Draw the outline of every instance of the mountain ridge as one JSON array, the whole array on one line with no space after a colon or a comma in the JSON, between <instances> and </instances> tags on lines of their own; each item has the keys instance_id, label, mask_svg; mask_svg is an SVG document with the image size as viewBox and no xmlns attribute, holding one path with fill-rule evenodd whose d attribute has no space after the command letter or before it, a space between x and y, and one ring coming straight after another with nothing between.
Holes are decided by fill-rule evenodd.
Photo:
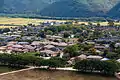
<instances>
[{"instance_id":1,"label":"mountain ridge","mask_svg":"<svg viewBox=\"0 0 120 80\"><path fill-rule=\"evenodd\" d=\"M120 4L118 4L120 1L120 0L3 0L4 2L1 1L0 12L3 13L12 13L19 14L20 13L24 14L28 14L32 13L34 14L38 14L42 16L60 17L90 17L94 16L95 18L95 16L99 17L100 16L104 16L108 15L109 16L113 16L115 14L116 16L120 16L118 15L119 13L119 8L118 10L119 6L116 10L116 6L120 5ZM115 12L117 13L114 13Z\"/></svg>"}]
</instances>

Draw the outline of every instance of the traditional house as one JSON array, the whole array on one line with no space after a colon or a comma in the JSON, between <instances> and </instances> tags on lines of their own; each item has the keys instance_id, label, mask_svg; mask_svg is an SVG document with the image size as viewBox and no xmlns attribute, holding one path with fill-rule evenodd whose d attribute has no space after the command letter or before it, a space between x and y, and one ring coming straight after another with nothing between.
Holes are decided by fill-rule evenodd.
<instances>
[{"instance_id":1,"label":"traditional house","mask_svg":"<svg viewBox=\"0 0 120 80\"><path fill-rule=\"evenodd\" d=\"M25 52L23 51L24 47L20 45L15 44L17 45L15 45L7 46L7 49L12 51L13 52Z\"/></svg>"},{"instance_id":2,"label":"traditional house","mask_svg":"<svg viewBox=\"0 0 120 80\"><path fill-rule=\"evenodd\" d=\"M95 49L102 51L106 49L106 47L102 45L95 45Z\"/></svg>"},{"instance_id":3,"label":"traditional house","mask_svg":"<svg viewBox=\"0 0 120 80\"><path fill-rule=\"evenodd\" d=\"M23 51L24 50L30 52L35 52L35 47L33 47L30 45L25 45L22 47L24 47ZM27 50L25 50L25 49L26 49Z\"/></svg>"},{"instance_id":4,"label":"traditional house","mask_svg":"<svg viewBox=\"0 0 120 80\"><path fill-rule=\"evenodd\" d=\"M16 44L21 45L29 45L29 42L19 42Z\"/></svg>"},{"instance_id":5,"label":"traditional house","mask_svg":"<svg viewBox=\"0 0 120 80\"><path fill-rule=\"evenodd\" d=\"M115 46L116 47L120 47L120 43L116 43Z\"/></svg>"},{"instance_id":6,"label":"traditional house","mask_svg":"<svg viewBox=\"0 0 120 80\"><path fill-rule=\"evenodd\" d=\"M16 41L12 41L7 43L9 45L14 45L18 43Z\"/></svg>"},{"instance_id":7,"label":"traditional house","mask_svg":"<svg viewBox=\"0 0 120 80\"><path fill-rule=\"evenodd\" d=\"M67 62L70 64L75 64L76 61L83 60L87 59L87 56L83 54L82 55L75 57L69 58L71 59Z\"/></svg>"},{"instance_id":8,"label":"traditional house","mask_svg":"<svg viewBox=\"0 0 120 80\"><path fill-rule=\"evenodd\" d=\"M77 59L82 60L87 59L87 56L83 54L79 55L81 56L77 56Z\"/></svg>"},{"instance_id":9,"label":"traditional house","mask_svg":"<svg viewBox=\"0 0 120 80\"><path fill-rule=\"evenodd\" d=\"M58 52L53 51L49 50L42 50L44 51L40 51L41 57L54 57L58 55Z\"/></svg>"},{"instance_id":10,"label":"traditional house","mask_svg":"<svg viewBox=\"0 0 120 80\"><path fill-rule=\"evenodd\" d=\"M52 45L47 45L43 47L46 49L50 49L56 47Z\"/></svg>"},{"instance_id":11,"label":"traditional house","mask_svg":"<svg viewBox=\"0 0 120 80\"><path fill-rule=\"evenodd\" d=\"M0 53L6 53L6 49L7 47L6 46L2 46L1 48L0 46Z\"/></svg>"},{"instance_id":12,"label":"traditional house","mask_svg":"<svg viewBox=\"0 0 120 80\"><path fill-rule=\"evenodd\" d=\"M31 43L31 46L38 48L41 47L41 43L39 41L35 41Z\"/></svg>"}]
</instances>

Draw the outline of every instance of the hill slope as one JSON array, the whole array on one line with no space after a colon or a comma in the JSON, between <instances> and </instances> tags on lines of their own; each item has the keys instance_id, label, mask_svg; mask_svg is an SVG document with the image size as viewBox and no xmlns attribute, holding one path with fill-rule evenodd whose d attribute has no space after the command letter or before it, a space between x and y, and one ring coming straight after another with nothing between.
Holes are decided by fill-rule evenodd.
<instances>
[{"instance_id":1,"label":"hill slope","mask_svg":"<svg viewBox=\"0 0 120 80\"><path fill-rule=\"evenodd\" d=\"M52 16L69 17L82 17L99 16L107 15L105 14L108 13L111 8L113 8L116 4L120 2L120 0L2 0L4 1L4 5L1 0L1 3L0 12L9 13L32 13L39 14L45 16Z\"/></svg>"},{"instance_id":2,"label":"hill slope","mask_svg":"<svg viewBox=\"0 0 120 80\"><path fill-rule=\"evenodd\" d=\"M36 12L34 13L41 12L39 11L48 5L48 4L44 2L41 0L4 0L4 12L9 13L29 13L27 12L31 13L29 12Z\"/></svg>"},{"instance_id":3,"label":"hill slope","mask_svg":"<svg viewBox=\"0 0 120 80\"><path fill-rule=\"evenodd\" d=\"M87 7L87 5L82 4L75 1L71 1L73 0L69 1L64 1L56 2L43 9L40 14L44 16L47 16L45 15L50 16L55 16L64 17L62 16L67 17L76 17L74 16L78 17L80 16L85 17L83 16L89 17L87 16L94 14L89 10L91 9Z\"/></svg>"},{"instance_id":4,"label":"hill slope","mask_svg":"<svg viewBox=\"0 0 120 80\"><path fill-rule=\"evenodd\" d=\"M120 3L118 4L110 10L107 14L111 17L115 17L115 18L119 17L120 19Z\"/></svg>"},{"instance_id":5,"label":"hill slope","mask_svg":"<svg viewBox=\"0 0 120 80\"><path fill-rule=\"evenodd\" d=\"M119 2L117 1L120 1L120 0L65 0L66 1L62 1L56 2L50 5L41 11L41 15L46 16L46 15L49 16L60 16L58 17L64 16L77 17L81 17L100 16L104 15L113 7Z\"/></svg>"}]
</instances>

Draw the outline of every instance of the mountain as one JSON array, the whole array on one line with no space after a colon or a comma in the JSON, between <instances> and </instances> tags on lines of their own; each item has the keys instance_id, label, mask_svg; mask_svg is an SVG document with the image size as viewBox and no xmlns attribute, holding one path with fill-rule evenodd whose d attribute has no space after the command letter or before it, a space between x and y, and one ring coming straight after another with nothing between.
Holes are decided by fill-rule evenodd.
<instances>
[{"instance_id":1,"label":"mountain","mask_svg":"<svg viewBox=\"0 0 120 80\"><path fill-rule=\"evenodd\" d=\"M4 12L9 13L30 13L35 12L33 13L41 12L39 11L48 5L48 3L43 2L45 1L39 0L4 0Z\"/></svg>"},{"instance_id":2,"label":"mountain","mask_svg":"<svg viewBox=\"0 0 120 80\"><path fill-rule=\"evenodd\" d=\"M117 4L120 0L64 0L66 1L62 1L56 2L43 9L41 12L41 15L46 16L44 15L51 16L56 16L63 17L61 16L70 17L83 17L98 16L102 16L106 14L109 10Z\"/></svg>"},{"instance_id":3,"label":"mountain","mask_svg":"<svg viewBox=\"0 0 120 80\"><path fill-rule=\"evenodd\" d=\"M0 3L0 12L3 12L4 0L1 0Z\"/></svg>"},{"instance_id":4,"label":"mountain","mask_svg":"<svg viewBox=\"0 0 120 80\"><path fill-rule=\"evenodd\" d=\"M111 17L117 18L118 16L120 19L120 3L117 4L117 5L110 10L107 14L108 15Z\"/></svg>"},{"instance_id":5,"label":"mountain","mask_svg":"<svg viewBox=\"0 0 120 80\"><path fill-rule=\"evenodd\" d=\"M39 12L46 7L51 4L57 1L61 1L59 0L3 0L4 2L4 6L3 4L4 9L3 12L8 13L38 13Z\"/></svg>"},{"instance_id":6,"label":"mountain","mask_svg":"<svg viewBox=\"0 0 120 80\"><path fill-rule=\"evenodd\" d=\"M47 16L62 17L84 17L99 16L103 16L107 14L108 12L109 14L111 10L112 12L113 7L120 2L120 0L3 0L3 3L2 0L1 0L0 4L1 4L0 8L0 12L3 13L23 13L27 14L31 13L38 14L43 16Z\"/></svg>"},{"instance_id":7,"label":"mountain","mask_svg":"<svg viewBox=\"0 0 120 80\"><path fill-rule=\"evenodd\" d=\"M57 16L62 17L62 16L67 17L73 17L77 16L75 17L82 16L86 16L86 17L90 15L92 15L92 13L86 5L79 3L76 2L71 0L72 1L64 1L56 2L43 9L40 14L43 16L47 16L45 15L50 16L55 16L53 17ZM84 15L83 13L84 11Z\"/></svg>"}]
</instances>

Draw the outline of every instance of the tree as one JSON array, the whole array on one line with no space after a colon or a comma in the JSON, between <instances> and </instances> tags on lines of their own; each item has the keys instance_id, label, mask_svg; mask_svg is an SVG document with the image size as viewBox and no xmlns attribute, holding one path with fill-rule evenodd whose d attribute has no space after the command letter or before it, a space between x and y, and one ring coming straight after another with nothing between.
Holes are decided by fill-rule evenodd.
<instances>
[{"instance_id":1,"label":"tree","mask_svg":"<svg viewBox=\"0 0 120 80\"><path fill-rule=\"evenodd\" d=\"M55 57L53 57L49 60L57 62L58 67L64 67L65 66L67 62L66 63L67 60L63 58Z\"/></svg>"},{"instance_id":2,"label":"tree","mask_svg":"<svg viewBox=\"0 0 120 80\"><path fill-rule=\"evenodd\" d=\"M100 27L102 25L99 23L97 23L97 27Z\"/></svg>"},{"instance_id":3,"label":"tree","mask_svg":"<svg viewBox=\"0 0 120 80\"><path fill-rule=\"evenodd\" d=\"M108 53L110 51L107 49L105 49L103 55L105 58Z\"/></svg>"},{"instance_id":4,"label":"tree","mask_svg":"<svg viewBox=\"0 0 120 80\"><path fill-rule=\"evenodd\" d=\"M101 31L95 30L93 33L92 37L96 39L102 37L103 33Z\"/></svg>"},{"instance_id":5,"label":"tree","mask_svg":"<svg viewBox=\"0 0 120 80\"><path fill-rule=\"evenodd\" d=\"M114 73L120 69L120 63L119 63L115 61L109 60L111 61L107 61L93 60L82 60L78 62L77 60L76 64L75 62L74 69L78 69L78 71L83 72L94 72L92 73L96 72L108 75L114 75Z\"/></svg>"},{"instance_id":6,"label":"tree","mask_svg":"<svg viewBox=\"0 0 120 80\"><path fill-rule=\"evenodd\" d=\"M111 42L110 45L110 50L113 51L115 50L115 42Z\"/></svg>"},{"instance_id":7,"label":"tree","mask_svg":"<svg viewBox=\"0 0 120 80\"><path fill-rule=\"evenodd\" d=\"M40 31L40 33L36 36L40 36L42 38L46 38L46 35L44 31Z\"/></svg>"},{"instance_id":8,"label":"tree","mask_svg":"<svg viewBox=\"0 0 120 80\"><path fill-rule=\"evenodd\" d=\"M7 32L11 31L10 30L9 28L5 28L1 30L2 33Z\"/></svg>"},{"instance_id":9,"label":"tree","mask_svg":"<svg viewBox=\"0 0 120 80\"><path fill-rule=\"evenodd\" d=\"M114 26L114 22L112 21L108 21L108 26Z\"/></svg>"},{"instance_id":10,"label":"tree","mask_svg":"<svg viewBox=\"0 0 120 80\"><path fill-rule=\"evenodd\" d=\"M88 25L90 26L94 25L90 22L88 22Z\"/></svg>"},{"instance_id":11,"label":"tree","mask_svg":"<svg viewBox=\"0 0 120 80\"><path fill-rule=\"evenodd\" d=\"M118 54L114 52L107 52L109 53L105 56L108 58L113 59L117 59L118 58Z\"/></svg>"},{"instance_id":12,"label":"tree","mask_svg":"<svg viewBox=\"0 0 120 80\"><path fill-rule=\"evenodd\" d=\"M81 36L78 40L78 42L82 43L84 40L83 36L82 38Z\"/></svg>"},{"instance_id":13,"label":"tree","mask_svg":"<svg viewBox=\"0 0 120 80\"><path fill-rule=\"evenodd\" d=\"M96 49L94 48L90 48L90 52L95 55L97 55Z\"/></svg>"},{"instance_id":14,"label":"tree","mask_svg":"<svg viewBox=\"0 0 120 80\"><path fill-rule=\"evenodd\" d=\"M71 33L65 32L63 36L65 37L63 38L67 38L71 35L69 34Z\"/></svg>"},{"instance_id":15,"label":"tree","mask_svg":"<svg viewBox=\"0 0 120 80\"><path fill-rule=\"evenodd\" d=\"M49 35L53 35L53 32L51 30L47 30L46 34L47 33Z\"/></svg>"},{"instance_id":16,"label":"tree","mask_svg":"<svg viewBox=\"0 0 120 80\"><path fill-rule=\"evenodd\" d=\"M79 49L78 45L71 45L73 46L69 46L64 49L64 53L69 53L70 57L74 57L80 55L78 53Z\"/></svg>"}]
</instances>

